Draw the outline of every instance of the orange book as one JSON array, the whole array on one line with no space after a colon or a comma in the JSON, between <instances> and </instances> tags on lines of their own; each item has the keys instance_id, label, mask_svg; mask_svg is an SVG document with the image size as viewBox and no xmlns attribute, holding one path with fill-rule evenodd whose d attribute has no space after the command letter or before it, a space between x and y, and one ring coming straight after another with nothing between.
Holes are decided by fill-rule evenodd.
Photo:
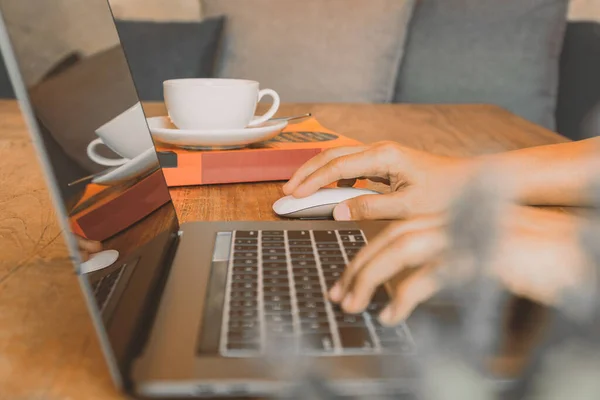
<instances>
[{"instance_id":1,"label":"orange book","mask_svg":"<svg viewBox=\"0 0 600 400\"><path fill-rule=\"evenodd\" d=\"M94 240L103 241L128 228L152 213L171 200L169 192L165 187L162 174L157 171L143 179L123 187L117 186L113 187L94 184L88 184L82 198L74 207L69 219L72 232L82 237Z\"/></svg>"},{"instance_id":2,"label":"orange book","mask_svg":"<svg viewBox=\"0 0 600 400\"><path fill-rule=\"evenodd\" d=\"M158 146L157 151L167 184L171 187L181 186L231 183L271 181L288 180L300 166L323 150L334 147L358 145L358 141L348 138L322 126L316 119L311 118L299 123L289 124L279 135L268 141L256 144L242 149L226 150L190 150Z\"/></svg>"}]
</instances>

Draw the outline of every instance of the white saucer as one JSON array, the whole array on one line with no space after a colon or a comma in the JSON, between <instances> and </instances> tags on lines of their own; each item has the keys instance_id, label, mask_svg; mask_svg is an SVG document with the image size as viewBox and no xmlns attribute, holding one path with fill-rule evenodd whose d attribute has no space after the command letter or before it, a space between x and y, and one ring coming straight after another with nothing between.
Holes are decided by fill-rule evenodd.
<instances>
[{"instance_id":1,"label":"white saucer","mask_svg":"<svg viewBox=\"0 0 600 400\"><path fill-rule=\"evenodd\" d=\"M159 163L154 147L151 147L136 157L117 167L109 170L104 174L98 176L93 179L92 183L104 185L108 185L115 184L130 180L142 175L148 172L154 168L158 167Z\"/></svg>"},{"instance_id":2,"label":"white saucer","mask_svg":"<svg viewBox=\"0 0 600 400\"><path fill-rule=\"evenodd\" d=\"M268 121L256 127L238 129L218 130L180 130L173 125L167 116L148 118L148 124L153 137L160 142L174 146L193 149L238 148L254 143L265 141L278 135L287 125L287 121Z\"/></svg>"}]
</instances>

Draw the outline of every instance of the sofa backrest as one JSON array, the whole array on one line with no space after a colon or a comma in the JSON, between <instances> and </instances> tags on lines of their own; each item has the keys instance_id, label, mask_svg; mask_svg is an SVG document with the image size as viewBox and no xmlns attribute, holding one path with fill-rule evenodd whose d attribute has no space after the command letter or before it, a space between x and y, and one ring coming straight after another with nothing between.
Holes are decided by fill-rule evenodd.
<instances>
[{"instance_id":1,"label":"sofa backrest","mask_svg":"<svg viewBox=\"0 0 600 400\"><path fill-rule=\"evenodd\" d=\"M560 80L556 113L557 131L567 137L576 140L588 137L600 135L600 22L585 21L568 23L560 63Z\"/></svg>"}]
</instances>

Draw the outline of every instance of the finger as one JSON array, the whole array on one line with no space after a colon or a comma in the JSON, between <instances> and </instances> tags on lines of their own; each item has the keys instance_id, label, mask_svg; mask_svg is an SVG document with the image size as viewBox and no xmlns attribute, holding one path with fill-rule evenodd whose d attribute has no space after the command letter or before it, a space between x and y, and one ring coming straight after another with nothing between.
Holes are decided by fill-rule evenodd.
<instances>
[{"instance_id":1,"label":"finger","mask_svg":"<svg viewBox=\"0 0 600 400\"><path fill-rule=\"evenodd\" d=\"M426 267L420 268L399 283L397 285L393 291L392 299L388 305L383 309L378 318L382 324L390 326L396 325L402 321L407 319L417 306L430 298L440 290L441 284L432 271L438 266L435 264L430 264Z\"/></svg>"},{"instance_id":2,"label":"finger","mask_svg":"<svg viewBox=\"0 0 600 400\"><path fill-rule=\"evenodd\" d=\"M392 245L393 241L400 236L408 233L428 229L438 228L442 226L443 218L439 215L425 216L408 221L398 222L389 225L383 230L363 248L359 252L354 258L352 262L347 266L339 280L334 285L330 291L330 299L335 302L341 302L343 298L346 294L355 275L367 263L383 250Z\"/></svg>"},{"instance_id":3,"label":"finger","mask_svg":"<svg viewBox=\"0 0 600 400\"><path fill-rule=\"evenodd\" d=\"M83 262L85 262L89 260L90 256L88 252L83 250L80 250L80 255L82 263Z\"/></svg>"},{"instance_id":4,"label":"finger","mask_svg":"<svg viewBox=\"0 0 600 400\"><path fill-rule=\"evenodd\" d=\"M312 158L300 167L283 187L283 192L287 195L292 194L301 183L310 175L315 171L334 159L349 154L351 154L363 151L368 147L365 146L351 146L347 147L339 147L326 150Z\"/></svg>"},{"instance_id":5,"label":"finger","mask_svg":"<svg viewBox=\"0 0 600 400\"><path fill-rule=\"evenodd\" d=\"M355 276L351 283L350 289L342 302L342 307L346 312L353 313L362 312L368 305L377 287L384 283L394 276L406 269L427 264L437 257L444 245L443 234L440 230L432 229L403 235L364 266Z\"/></svg>"},{"instance_id":6,"label":"finger","mask_svg":"<svg viewBox=\"0 0 600 400\"><path fill-rule=\"evenodd\" d=\"M387 173L384 166L377 158L378 150L374 148L363 151L340 156L329 161L306 177L292 192L295 197L303 197L312 194L320 188L337 181L344 179L351 179L366 175L370 176L387 177Z\"/></svg>"},{"instance_id":7,"label":"finger","mask_svg":"<svg viewBox=\"0 0 600 400\"><path fill-rule=\"evenodd\" d=\"M102 246L101 242L86 239L79 237L78 240L78 245L80 249L89 253L96 253L102 251Z\"/></svg>"},{"instance_id":8,"label":"finger","mask_svg":"<svg viewBox=\"0 0 600 400\"><path fill-rule=\"evenodd\" d=\"M334 208L333 215L334 219L338 221L352 221L363 220L386 219L402 219L408 217L409 211L402 200L405 195L402 191L385 194L364 195L353 198L340 203Z\"/></svg>"}]
</instances>

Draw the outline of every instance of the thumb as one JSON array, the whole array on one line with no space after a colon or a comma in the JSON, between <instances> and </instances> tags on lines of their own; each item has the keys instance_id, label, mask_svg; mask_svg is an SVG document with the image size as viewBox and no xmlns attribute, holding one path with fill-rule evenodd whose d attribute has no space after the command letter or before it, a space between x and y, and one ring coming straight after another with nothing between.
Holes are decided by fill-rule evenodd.
<instances>
[{"instance_id":1,"label":"thumb","mask_svg":"<svg viewBox=\"0 0 600 400\"><path fill-rule=\"evenodd\" d=\"M384 194L365 195L350 199L339 204L334 208L333 215L335 220L341 221L364 220L387 219L396 219L405 218L408 213L405 205L403 201L403 194L399 193Z\"/></svg>"}]
</instances>

